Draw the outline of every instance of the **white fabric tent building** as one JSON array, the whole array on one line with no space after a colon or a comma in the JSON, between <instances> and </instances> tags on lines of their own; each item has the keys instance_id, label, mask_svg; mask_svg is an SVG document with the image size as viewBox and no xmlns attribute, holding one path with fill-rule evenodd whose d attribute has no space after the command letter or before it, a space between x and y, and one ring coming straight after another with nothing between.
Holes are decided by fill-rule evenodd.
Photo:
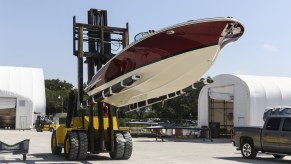
<instances>
[{"instance_id":1,"label":"white fabric tent building","mask_svg":"<svg viewBox=\"0 0 291 164\"><path fill-rule=\"evenodd\" d=\"M43 70L39 68L10 67L8 66L0 66L0 115L4 118L8 116L14 117L15 129L28 129L32 128L35 121L34 112L40 113L41 115L45 115L46 102L45 95L45 91Z\"/></svg>"},{"instance_id":2,"label":"white fabric tent building","mask_svg":"<svg viewBox=\"0 0 291 164\"><path fill-rule=\"evenodd\" d=\"M232 127L235 126L262 126L264 122L263 119L263 113L267 107L284 106L291 106L291 78L285 77L250 76L246 75L237 75L224 74L213 77L214 82L203 87L200 93L198 103L198 126L212 126L211 124L217 123L225 134L229 134Z\"/></svg>"}]
</instances>

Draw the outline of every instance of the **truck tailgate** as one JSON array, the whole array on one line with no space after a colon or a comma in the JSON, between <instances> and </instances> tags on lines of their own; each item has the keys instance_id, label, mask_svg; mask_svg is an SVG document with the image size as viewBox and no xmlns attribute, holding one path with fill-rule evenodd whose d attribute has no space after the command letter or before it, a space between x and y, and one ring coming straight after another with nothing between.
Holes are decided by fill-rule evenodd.
<instances>
[{"instance_id":1,"label":"truck tailgate","mask_svg":"<svg viewBox=\"0 0 291 164\"><path fill-rule=\"evenodd\" d=\"M234 127L234 139L233 137L234 146L238 147L239 148L241 147L240 142L241 139L247 137L252 139L256 148L257 149L261 149L261 137L262 127L260 126L252 127L248 126L250 127Z\"/></svg>"}]
</instances>

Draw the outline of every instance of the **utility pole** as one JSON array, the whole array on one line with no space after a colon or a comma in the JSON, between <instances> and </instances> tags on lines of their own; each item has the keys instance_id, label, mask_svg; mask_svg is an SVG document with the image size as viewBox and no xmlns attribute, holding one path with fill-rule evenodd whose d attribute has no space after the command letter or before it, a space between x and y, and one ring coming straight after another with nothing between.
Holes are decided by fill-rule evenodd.
<instances>
[{"instance_id":1,"label":"utility pole","mask_svg":"<svg viewBox=\"0 0 291 164\"><path fill-rule=\"evenodd\" d=\"M63 97L62 97L59 95L58 99L61 99L62 105L62 114L63 112Z\"/></svg>"}]
</instances>

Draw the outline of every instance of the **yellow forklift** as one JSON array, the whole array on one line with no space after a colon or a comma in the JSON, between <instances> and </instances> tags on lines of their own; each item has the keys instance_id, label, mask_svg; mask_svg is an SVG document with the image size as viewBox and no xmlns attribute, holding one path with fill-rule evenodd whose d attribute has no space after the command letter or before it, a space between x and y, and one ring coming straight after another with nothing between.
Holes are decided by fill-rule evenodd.
<instances>
[{"instance_id":1,"label":"yellow forklift","mask_svg":"<svg viewBox=\"0 0 291 164\"><path fill-rule=\"evenodd\" d=\"M72 91L69 96L69 102L66 121L66 124L57 124L55 129L52 134L51 141L51 146L52 154L56 155L60 155L64 147L64 153L67 160L82 160L86 159L88 153L92 154L109 153L112 159L130 159L132 152L132 138L129 132L119 130L117 117L115 115L116 108L108 104L103 103L101 97L97 95L91 96L84 101L83 92L83 64L87 63L88 81L90 81L95 73L96 72L109 60L114 56L111 47L112 44L118 44L124 47L128 44L128 23L125 28L111 27L107 26L107 10L102 10L90 9L88 12L88 24L80 23L76 23L75 16L73 19L73 54L78 58L78 92ZM83 48L84 41L88 46L88 50L86 53ZM119 38L114 38L117 34Z\"/></svg>"},{"instance_id":2,"label":"yellow forklift","mask_svg":"<svg viewBox=\"0 0 291 164\"><path fill-rule=\"evenodd\" d=\"M50 116L49 115L41 116L42 115L37 115L37 118L35 124L35 128L37 132L49 131L52 132L54 128L54 125L52 121Z\"/></svg>"}]
</instances>

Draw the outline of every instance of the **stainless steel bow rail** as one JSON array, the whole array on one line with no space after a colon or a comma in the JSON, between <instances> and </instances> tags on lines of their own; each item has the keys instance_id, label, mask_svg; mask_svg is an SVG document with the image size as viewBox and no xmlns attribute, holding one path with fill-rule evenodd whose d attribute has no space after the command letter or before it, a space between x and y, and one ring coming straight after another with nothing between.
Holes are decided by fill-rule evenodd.
<instances>
[{"instance_id":1,"label":"stainless steel bow rail","mask_svg":"<svg viewBox=\"0 0 291 164\"><path fill-rule=\"evenodd\" d=\"M13 145L10 145L0 141L0 153L12 153L13 155L18 154L22 154L23 156L23 161L26 161L26 156L29 150L29 141L31 140L27 139L25 140L24 140Z\"/></svg>"}]
</instances>

